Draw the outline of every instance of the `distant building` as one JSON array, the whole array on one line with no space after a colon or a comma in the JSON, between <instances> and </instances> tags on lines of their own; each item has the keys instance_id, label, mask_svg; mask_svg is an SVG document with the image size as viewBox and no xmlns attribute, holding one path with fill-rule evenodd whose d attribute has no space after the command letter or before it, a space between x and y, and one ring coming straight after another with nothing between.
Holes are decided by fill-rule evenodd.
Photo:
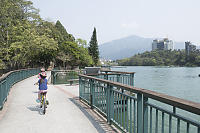
<instances>
[{"instance_id":1,"label":"distant building","mask_svg":"<svg viewBox=\"0 0 200 133\"><path fill-rule=\"evenodd\" d=\"M196 46L191 43L192 42L187 41L186 43L185 41L185 51L188 56L191 52L197 51L196 50Z\"/></svg>"},{"instance_id":2,"label":"distant building","mask_svg":"<svg viewBox=\"0 0 200 133\"><path fill-rule=\"evenodd\" d=\"M157 39L153 40L152 45L152 50L171 50L169 49L173 50L173 41L168 39L169 38L164 38L163 40L159 40Z\"/></svg>"},{"instance_id":3,"label":"distant building","mask_svg":"<svg viewBox=\"0 0 200 133\"><path fill-rule=\"evenodd\" d=\"M157 48L157 43L158 41L157 40L153 40L152 45L152 50L158 49Z\"/></svg>"}]
</instances>

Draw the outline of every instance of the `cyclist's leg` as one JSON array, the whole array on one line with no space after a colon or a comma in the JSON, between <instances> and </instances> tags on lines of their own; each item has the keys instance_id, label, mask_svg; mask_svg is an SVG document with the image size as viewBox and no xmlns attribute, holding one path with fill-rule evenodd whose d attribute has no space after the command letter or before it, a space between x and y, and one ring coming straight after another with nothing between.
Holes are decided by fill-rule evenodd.
<instances>
[{"instance_id":1,"label":"cyclist's leg","mask_svg":"<svg viewBox=\"0 0 200 133\"><path fill-rule=\"evenodd\" d=\"M49 101L47 99L47 91L45 91L44 96L45 100L47 105L49 105Z\"/></svg>"},{"instance_id":2,"label":"cyclist's leg","mask_svg":"<svg viewBox=\"0 0 200 133\"><path fill-rule=\"evenodd\" d=\"M39 101L41 99L41 95L39 90L38 92L38 97Z\"/></svg>"},{"instance_id":3,"label":"cyclist's leg","mask_svg":"<svg viewBox=\"0 0 200 133\"><path fill-rule=\"evenodd\" d=\"M39 89L38 94L38 99L37 97L36 101L38 104L41 100L41 96L40 93L41 93Z\"/></svg>"}]
</instances>

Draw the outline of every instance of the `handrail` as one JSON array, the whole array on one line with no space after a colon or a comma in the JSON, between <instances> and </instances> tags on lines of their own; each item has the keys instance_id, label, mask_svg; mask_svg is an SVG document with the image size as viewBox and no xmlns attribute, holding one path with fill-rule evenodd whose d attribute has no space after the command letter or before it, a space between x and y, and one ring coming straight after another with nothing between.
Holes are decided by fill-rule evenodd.
<instances>
[{"instance_id":1,"label":"handrail","mask_svg":"<svg viewBox=\"0 0 200 133\"><path fill-rule=\"evenodd\" d=\"M200 133L200 103L190 101L160 93L140 88L133 87L133 79L134 75L131 74L126 76L119 80L119 75L114 76L114 80L110 79L109 77L104 75L95 77L79 74L79 95L80 99L84 101L101 113L107 119L108 123L112 123L124 132L137 133L160 132L164 133L165 130L169 130L169 133L174 132L180 133L185 132ZM174 122L177 123L176 127L171 126ZM132 84L127 84L126 80L130 83ZM117 80L115 79L117 76Z\"/></svg>"},{"instance_id":2,"label":"handrail","mask_svg":"<svg viewBox=\"0 0 200 133\"><path fill-rule=\"evenodd\" d=\"M76 71L77 72L81 72L83 70L57 70L53 69L52 71L57 72L72 72Z\"/></svg>"},{"instance_id":3,"label":"handrail","mask_svg":"<svg viewBox=\"0 0 200 133\"><path fill-rule=\"evenodd\" d=\"M101 71L104 72L111 72L124 74L134 74L136 72L124 72L118 71L106 70Z\"/></svg>"},{"instance_id":4,"label":"handrail","mask_svg":"<svg viewBox=\"0 0 200 133\"><path fill-rule=\"evenodd\" d=\"M168 104L179 108L193 113L200 115L200 103L193 102L188 100L183 99L171 96L156 92L150 90L142 89L142 91L143 95L156 100L163 102Z\"/></svg>"},{"instance_id":5,"label":"handrail","mask_svg":"<svg viewBox=\"0 0 200 133\"><path fill-rule=\"evenodd\" d=\"M11 87L16 83L24 79L34 75L38 73L39 73L40 69L34 68L29 68L27 69L23 69L11 71L2 75L0 78L0 110L2 109L5 102L9 93Z\"/></svg>"},{"instance_id":6,"label":"handrail","mask_svg":"<svg viewBox=\"0 0 200 133\"><path fill-rule=\"evenodd\" d=\"M22 69L10 71L6 73L1 76L0 77L0 81L4 79L9 75L14 72L17 72L25 70L32 70L37 68L28 68L26 69Z\"/></svg>"},{"instance_id":7,"label":"handrail","mask_svg":"<svg viewBox=\"0 0 200 133\"><path fill-rule=\"evenodd\" d=\"M163 102L170 105L175 106L181 109L183 109L196 114L200 115L200 103L198 103L190 101L175 97L153 91L145 89L133 87L128 85L126 85L119 83L111 81L110 81L103 79L96 78L94 77L81 74L79 74L80 77L84 77L90 79L95 79L96 81L100 81L104 83L109 83L110 85L114 85L118 87L124 88L124 90L132 91L132 92L136 93L140 93L153 99L156 100Z\"/></svg>"},{"instance_id":8,"label":"handrail","mask_svg":"<svg viewBox=\"0 0 200 133\"><path fill-rule=\"evenodd\" d=\"M121 75L123 73L106 73L108 74L104 73L95 73L91 74L85 74L88 76L93 76L106 75Z\"/></svg>"},{"instance_id":9,"label":"handrail","mask_svg":"<svg viewBox=\"0 0 200 133\"><path fill-rule=\"evenodd\" d=\"M4 74L0 77L0 81L4 79L11 73L13 72L9 72L5 74Z\"/></svg>"},{"instance_id":10,"label":"handrail","mask_svg":"<svg viewBox=\"0 0 200 133\"><path fill-rule=\"evenodd\" d=\"M78 79L78 74L82 72L82 70L52 70L51 73L51 82L54 84L70 84L69 80L72 79ZM63 74L61 73L65 74L64 78L62 80L58 79L57 78L59 74Z\"/></svg>"}]
</instances>

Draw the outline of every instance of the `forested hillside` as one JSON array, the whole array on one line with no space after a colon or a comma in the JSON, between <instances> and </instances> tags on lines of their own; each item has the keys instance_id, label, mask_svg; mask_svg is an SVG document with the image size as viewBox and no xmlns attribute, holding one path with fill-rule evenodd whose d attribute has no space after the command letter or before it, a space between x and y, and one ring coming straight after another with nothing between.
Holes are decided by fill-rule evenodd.
<instances>
[{"instance_id":1,"label":"forested hillside","mask_svg":"<svg viewBox=\"0 0 200 133\"><path fill-rule=\"evenodd\" d=\"M145 52L146 51L151 51L152 49L152 41L156 38L147 38L133 35L131 36L127 36L129 37L122 38L109 42L99 45L100 54L101 58L109 59L114 60L119 59L128 58L136 54ZM174 49L184 49L185 47L185 43L183 42L175 42L174 40Z\"/></svg>"},{"instance_id":2,"label":"forested hillside","mask_svg":"<svg viewBox=\"0 0 200 133\"><path fill-rule=\"evenodd\" d=\"M55 23L43 20L40 16L38 10L33 7L33 3L31 1L21 0L1 0L0 5L0 65L0 69L16 69L28 67L47 66L53 61L57 66L64 66L68 65L73 66L88 66L93 65L93 61L91 57L88 52L88 48L85 46L87 42L81 39L75 39L75 37L67 32L63 25L58 21Z\"/></svg>"},{"instance_id":3,"label":"forested hillside","mask_svg":"<svg viewBox=\"0 0 200 133\"><path fill-rule=\"evenodd\" d=\"M167 51L161 50L159 51L155 50L157 51L145 52L141 54L138 54L130 58L123 59L121 60L117 60L118 64L124 66L200 66L200 53L198 50L194 52L192 52L188 55L186 55L185 50L176 50L170 51L172 50Z\"/></svg>"}]
</instances>

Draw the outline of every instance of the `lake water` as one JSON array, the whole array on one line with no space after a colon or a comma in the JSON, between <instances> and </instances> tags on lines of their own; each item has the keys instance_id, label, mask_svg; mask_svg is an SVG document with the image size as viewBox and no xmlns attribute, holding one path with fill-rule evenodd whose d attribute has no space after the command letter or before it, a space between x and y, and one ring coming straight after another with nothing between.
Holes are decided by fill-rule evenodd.
<instances>
[{"instance_id":1,"label":"lake water","mask_svg":"<svg viewBox=\"0 0 200 133\"><path fill-rule=\"evenodd\" d=\"M134 82L134 86L138 88L142 88L147 89L158 92L184 99L200 103L200 77L198 76L200 73L200 67L161 67L139 66L129 66L127 67L112 67L111 70L118 71L132 72L136 72L135 75ZM177 109L177 113L179 113L182 115L192 119L196 121L200 121L200 116L191 114L187 112ZM165 117L165 133L168 133L169 127L168 122L169 124L169 116ZM176 128L177 119L173 118L172 119L173 126L172 129L172 133L177 132L177 126ZM186 127L187 127L185 122L181 121L181 133L186 133ZM190 130L191 133L195 133L197 130L197 128L192 126L191 125ZM155 119L154 119L153 120L153 132L155 132ZM170 106L161 106L169 111L170 107L172 109ZM159 119L158 123L161 123L161 112L159 112ZM161 132L161 124L159 124L158 131L159 132ZM150 101L157 105L161 105L155 101L154 101ZM155 112L154 110L153 117L153 118L155 118Z\"/></svg>"},{"instance_id":2,"label":"lake water","mask_svg":"<svg viewBox=\"0 0 200 133\"><path fill-rule=\"evenodd\" d=\"M132 72L136 72L135 75L134 81L135 83L135 87L147 89L166 94L177 97L200 103L200 77L197 76L200 74L200 67L161 67L141 66L128 66L126 67L115 67L111 68L112 70L121 71Z\"/></svg>"}]
</instances>

